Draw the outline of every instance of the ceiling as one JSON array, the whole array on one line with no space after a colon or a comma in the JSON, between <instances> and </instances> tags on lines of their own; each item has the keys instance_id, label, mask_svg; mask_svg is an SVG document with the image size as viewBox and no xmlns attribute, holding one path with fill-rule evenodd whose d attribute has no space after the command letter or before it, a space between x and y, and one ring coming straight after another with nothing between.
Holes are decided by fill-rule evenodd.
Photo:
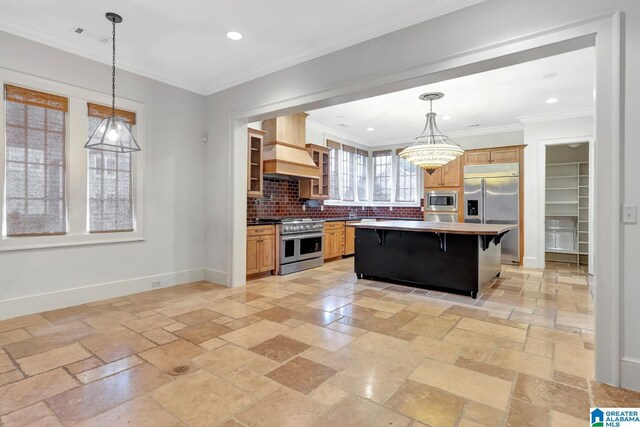
<instances>
[{"instance_id":1,"label":"ceiling","mask_svg":"<svg viewBox=\"0 0 640 427\"><path fill-rule=\"evenodd\" d=\"M367 146L392 145L410 141L421 133L429 107L428 103L418 99L419 94L436 91L445 93L445 98L433 102L439 128L446 134L455 135L487 133L519 129L523 120L539 118L584 115L593 110L594 96L594 48L588 48L555 56L397 92L325 108L309 111L308 121ZM546 104L548 98L558 98L558 103ZM373 127L375 131L366 131Z\"/></svg>"},{"instance_id":2,"label":"ceiling","mask_svg":"<svg viewBox=\"0 0 640 427\"><path fill-rule=\"evenodd\" d=\"M124 22L117 27L118 67L202 94L210 94L330 52L478 3L484 0L328 0L312 2L296 0L182 0L114 0L107 2L80 0L1 0L0 5L0 30L15 34L109 64L111 60L111 25L103 15L110 10L123 16ZM229 40L225 34L230 31L238 31L245 37L240 41ZM86 30L77 35L73 30L79 26Z\"/></svg>"}]
</instances>

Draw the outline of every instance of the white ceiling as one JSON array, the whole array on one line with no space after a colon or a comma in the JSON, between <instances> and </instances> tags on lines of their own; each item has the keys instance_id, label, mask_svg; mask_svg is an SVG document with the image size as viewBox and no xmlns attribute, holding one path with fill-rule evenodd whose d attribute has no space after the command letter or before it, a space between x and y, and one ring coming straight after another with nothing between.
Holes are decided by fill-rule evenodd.
<instances>
[{"instance_id":1,"label":"white ceiling","mask_svg":"<svg viewBox=\"0 0 640 427\"><path fill-rule=\"evenodd\" d=\"M0 29L109 64L111 43L101 43L98 38L111 35L111 25L103 15L110 11L123 15L124 23L117 25L118 67L202 94L209 94L377 36L478 3L484 0L327 0L321 1L279 0L114 0L103 2L91 0L1 0L0 5ZM226 38L227 31L238 31L244 35L243 40L235 42ZM72 30L76 25L87 30L81 35L75 34Z\"/></svg>"},{"instance_id":2,"label":"white ceiling","mask_svg":"<svg viewBox=\"0 0 640 427\"><path fill-rule=\"evenodd\" d=\"M558 117L584 114L593 108L594 98L594 48L588 48L538 60L406 90L325 108L309 111L308 121L348 137L354 141L369 146L377 146L399 144L410 141L422 132L429 103L417 99L420 94L433 91L446 93L444 98L433 103L438 125L445 134L455 135L513 130L517 130L524 116L539 116ZM544 102L551 97L557 98L558 102L554 104ZM373 132L366 131L370 127L376 128ZM450 120L442 120L446 116L450 116Z\"/></svg>"}]
</instances>

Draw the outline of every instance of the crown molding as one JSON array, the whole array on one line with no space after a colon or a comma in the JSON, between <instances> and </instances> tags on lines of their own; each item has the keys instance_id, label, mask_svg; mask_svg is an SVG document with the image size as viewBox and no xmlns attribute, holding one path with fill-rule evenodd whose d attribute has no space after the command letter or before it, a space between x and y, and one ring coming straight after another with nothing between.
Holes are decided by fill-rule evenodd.
<instances>
[{"instance_id":1,"label":"crown molding","mask_svg":"<svg viewBox=\"0 0 640 427\"><path fill-rule=\"evenodd\" d=\"M515 124L511 124L489 127L480 127L471 129L467 129L448 133L447 136L454 137L452 138L482 135L502 133L522 131L523 129L523 125L519 123Z\"/></svg>"},{"instance_id":2,"label":"crown molding","mask_svg":"<svg viewBox=\"0 0 640 427\"><path fill-rule=\"evenodd\" d=\"M521 116L515 117L519 122L523 124L527 124L557 120L593 116L594 114L594 107L584 107L586 108L581 108L556 112Z\"/></svg>"},{"instance_id":3,"label":"crown molding","mask_svg":"<svg viewBox=\"0 0 640 427\"><path fill-rule=\"evenodd\" d=\"M307 45L296 52L276 59L256 68L243 72L235 72L213 77L209 82L186 80L175 75L159 73L149 68L126 61L118 60L118 68L130 72L170 85L206 96L307 61L404 28L480 3L486 0L462 0L450 1L442 1L443 6L434 9L431 2L423 2L401 9L365 26L349 30L320 42ZM102 54L97 50L62 37L5 17L0 17L0 30L105 64L111 65L111 51Z\"/></svg>"}]
</instances>

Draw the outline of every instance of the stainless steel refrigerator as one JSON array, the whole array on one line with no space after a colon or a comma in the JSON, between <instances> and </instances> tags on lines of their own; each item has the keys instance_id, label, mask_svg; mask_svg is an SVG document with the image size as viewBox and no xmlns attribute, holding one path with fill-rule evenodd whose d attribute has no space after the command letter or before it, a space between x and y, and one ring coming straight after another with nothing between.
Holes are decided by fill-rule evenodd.
<instances>
[{"instance_id":1,"label":"stainless steel refrigerator","mask_svg":"<svg viewBox=\"0 0 640 427\"><path fill-rule=\"evenodd\" d=\"M464 204L465 214L464 221L468 223L497 224L518 224L518 228L510 231L501 239L503 264L519 264L519 258L519 167L519 163L506 163L502 164L482 165L469 165L464 167Z\"/></svg>"}]
</instances>

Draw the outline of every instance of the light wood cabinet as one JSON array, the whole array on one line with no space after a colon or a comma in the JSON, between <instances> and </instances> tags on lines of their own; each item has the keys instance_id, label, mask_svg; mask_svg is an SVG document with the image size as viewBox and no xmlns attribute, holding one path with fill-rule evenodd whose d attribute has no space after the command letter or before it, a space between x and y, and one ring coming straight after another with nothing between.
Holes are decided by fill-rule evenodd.
<instances>
[{"instance_id":1,"label":"light wood cabinet","mask_svg":"<svg viewBox=\"0 0 640 427\"><path fill-rule=\"evenodd\" d=\"M489 150L477 150L475 151L469 151L465 153L464 157L465 157L464 161L465 165L489 164L491 163L491 154Z\"/></svg>"},{"instance_id":2,"label":"light wood cabinet","mask_svg":"<svg viewBox=\"0 0 640 427\"><path fill-rule=\"evenodd\" d=\"M329 170L329 154L330 152L328 148L312 144L306 144L306 148L315 164L319 169L319 179L301 179L300 184L299 197L305 199L316 199L323 200L329 198L329 181L330 177Z\"/></svg>"},{"instance_id":3,"label":"light wood cabinet","mask_svg":"<svg viewBox=\"0 0 640 427\"><path fill-rule=\"evenodd\" d=\"M425 171L424 174L424 187L427 188L440 187L442 183L442 169L444 166L437 169L430 174Z\"/></svg>"},{"instance_id":4,"label":"light wood cabinet","mask_svg":"<svg viewBox=\"0 0 640 427\"><path fill-rule=\"evenodd\" d=\"M331 222L329 223L325 223L324 234L324 258L325 260L343 256L344 222Z\"/></svg>"},{"instance_id":5,"label":"light wood cabinet","mask_svg":"<svg viewBox=\"0 0 640 427\"><path fill-rule=\"evenodd\" d=\"M355 227L350 227L345 225L344 230L344 250L343 255L351 255L355 253ZM349 222L346 224L355 223L353 222Z\"/></svg>"},{"instance_id":6,"label":"light wood cabinet","mask_svg":"<svg viewBox=\"0 0 640 427\"><path fill-rule=\"evenodd\" d=\"M247 195L251 197L261 197L263 194L263 161L262 157L264 136L267 133L256 129L248 128L248 150L247 173Z\"/></svg>"},{"instance_id":7,"label":"light wood cabinet","mask_svg":"<svg viewBox=\"0 0 640 427\"><path fill-rule=\"evenodd\" d=\"M249 275L275 270L275 229L273 225L267 226L252 226L247 228L246 261L246 274Z\"/></svg>"},{"instance_id":8,"label":"light wood cabinet","mask_svg":"<svg viewBox=\"0 0 640 427\"><path fill-rule=\"evenodd\" d=\"M461 173L462 169L461 165L462 163L460 157L459 157L444 165L435 171L432 174L424 173L424 187L428 189L443 187L459 187L461 184Z\"/></svg>"},{"instance_id":9,"label":"light wood cabinet","mask_svg":"<svg viewBox=\"0 0 640 427\"><path fill-rule=\"evenodd\" d=\"M465 165L489 164L502 163L516 163L520 161L522 146L514 146L512 147L503 147L478 150L470 150L465 153Z\"/></svg>"},{"instance_id":10,"label":"light wood cabinet","mask_svg":"<svg viewBox=\"0 0 640 427\"><path fill-rule=\"evenodd\" d=\"M521 148L506 148L504 149L495 149L491 150L491 163L515 163L519 162L520 158L520 154Z\"/></svg>"}]
</instances>

